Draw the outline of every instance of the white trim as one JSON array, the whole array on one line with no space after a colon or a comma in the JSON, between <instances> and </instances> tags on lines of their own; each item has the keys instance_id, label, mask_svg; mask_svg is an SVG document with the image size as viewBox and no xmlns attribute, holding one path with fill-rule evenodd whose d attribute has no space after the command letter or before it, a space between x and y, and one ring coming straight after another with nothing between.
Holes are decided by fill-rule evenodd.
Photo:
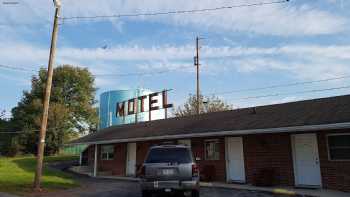
<instances>
[{"instance_id":1,"label":"white trim","mask_svg":"<svg viewBox=\"0 0 350 197\"><path fill-rule=\"evenodd\" d=\"M137 155L137 143L128 143L126 148L127 149L126 158L126 165L125 169L126 173L125 171L126 176L136 176L136 171ZM134 146L135 155L134 156L136 157L132 158L128 158L130 157L130 150L131 152L130 146ZM132 159L136 162L135 163L134 166L130 166L129 164L129 160ZM131 167L133 170L133 172L131 174L129 173L130 169Z\"/></svg>"},{"instance_id":2,"label":"white trim","mask_svg":"<svg viewBox=\"0 0 350 197\"><path fill-rule=\"evenodd\" d=\"M230 182L231 181L229 175L228 176L229 172L228 156L228 137L225 137L224 144L225 142L225 162L226 178L226 182Z\"/></svg>"},{"instance_id":3,"label":"white trim","mask_svg":"<svg viewBox=\"0 0 350 197\"><path fill-rule=\"evenodd\" d=\"M320 176L320 185L303 185L298 183L298 176L296 160L296 155L295 140L295 136L299 135L298 134L290 135L291 136L292 154L293 160L293 164L294 182L295 186L311 188L321 188L323 187L322 180L322 176L320 164L320 158L318 148L318 141L317 137L318 137L316 133L309 133L315 136L316 144L316 152L318 159L319 166L318 168Z\"/></svg>"},{"instance_id":4,"label":"white trim","mask_svg":"<svg viewBox=\"0 0 350 197\"><path fill-rule=\"evenodd\" d=\"M167 139L165 140L185 138L204 137L213 137L232 136L236 136L252 134L266 134L295 132L305 132L325 130L333 130L346 129L350 128L350 121L345 123L325 124L321 125L317 125L297 126L289 127L271 128L261 129L239 130L224 131L212 132L194 133L188 134L172 135L156 136L148 137L130 138L110 140L96 142L76 143L71 144L86 144L90 145L95 144L108 144L113 143L134 142L145 141L158 140L162 140Z\"/></svg>"},{"instance_id":5,"label":"white trim","mask_svg":"<svg viewBox=\"0 0 350 197\"><path fill-rule=\"evenodd\" d=\"M296 161L295 157L296 159L295 150L295 143L294 136L296 135L290 135L291 145L292 152L293 168L294 184L296 187L297 185L297 172Z\"/></svg>"},{"instance_id":6,"label":"white trim","mask_svg":"<svg viewBox=\"0 0 350 197\"><path fill-rule=\"evenodd\" d=\"M238 136L240 137L225 137L225 153L226 171L226 181L229 182L242 183L246 183L246 178L245 163L244 145L244 140L242 136ZM243 175L243 180L231 180L230 170L229 160L228 162L229 157L228 142L230 138L240 138L242 143L242 147L243 165L243 171L244 177Z\"/></svg>"},{"instance_id":7,"label":"white trim","mask_svg":"<svg viewBox=\"0 0 350 197\"><path fill-rule=\"evenodd\" d=\"M350 133L334 133L330 134L326 134L326 145L327 149L328 161L336 162L340 162L344 161L346 162L350 161L350 159L331 159L330 155L330 151L328 139L329 136L339 136L346 135L350 135Z\"/></svg>"},{"instance_id":8,"label":"white trim","mask_svg":"<svg viewBox=\"0 0 350 197\"><path fill-rule=\"evenodd\" d=\"M97 177L97 172L98 158L98 146L99 145L95 144L94 157L94 165L93 176L96 177Z\"/></svg>"},{"instance_id":9,"label":"white trim","mask_svg":"<svg viewBox=\"0 0 350 197\"><path fill-rule=\"evenodd\" d=\"M80 152L79 159L79 166L82 166L82 162L83 152Z\"/></svg>"}]
</instances>

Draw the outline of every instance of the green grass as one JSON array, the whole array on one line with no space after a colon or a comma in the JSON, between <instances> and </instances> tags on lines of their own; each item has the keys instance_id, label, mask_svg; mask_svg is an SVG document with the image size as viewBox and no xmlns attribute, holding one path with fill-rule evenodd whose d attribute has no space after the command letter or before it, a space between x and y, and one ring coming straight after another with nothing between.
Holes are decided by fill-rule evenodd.
<instances>
[{"instance_id":1,"label":"green grass","mask_svg":"<svg viewBox=\"0 0 350 197\"><path fill-rule=\"evenodd\" d=\"M32 191L32 187L35 169L36 167L36 159L33 157L18 157L14 158L0 158L0 192L5 192L19 194L23 194ZM47 191L50 191L62 189L66 189L78 186L78 183L74 181L71 175L55 169L44 167L43 173L42 184L42 188ZM45 157L45 163L73 160L78 158L75 156L54 156L50 157Z\"/></svg>"}]
</instances>

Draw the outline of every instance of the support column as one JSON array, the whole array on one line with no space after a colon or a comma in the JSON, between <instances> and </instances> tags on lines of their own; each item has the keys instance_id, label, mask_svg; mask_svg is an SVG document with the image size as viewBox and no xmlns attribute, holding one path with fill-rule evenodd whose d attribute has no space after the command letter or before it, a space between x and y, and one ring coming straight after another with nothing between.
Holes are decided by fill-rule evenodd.
<instances>
[{"instance_id":1,"label":"support column","mask_svg":"<svg viewBox=\"0 0 350 197\"><path fill-rule=\"evenodd\" d=\"M83 152L84 151L80 152L79 162L79 166L82 166Z\"/></svg>"},{"instance_id":2,"label":"support column","mask_svg":"<svg viewBox=\"0 0 350 197\"><path fill-rule=\"evenodd\" d=\"M97 167L98 163L98 146L96 143L95 145L94 160L94 167L93 176L96 177L97 176L97 172L98 166Z\"/></svg>"}]
</instances>

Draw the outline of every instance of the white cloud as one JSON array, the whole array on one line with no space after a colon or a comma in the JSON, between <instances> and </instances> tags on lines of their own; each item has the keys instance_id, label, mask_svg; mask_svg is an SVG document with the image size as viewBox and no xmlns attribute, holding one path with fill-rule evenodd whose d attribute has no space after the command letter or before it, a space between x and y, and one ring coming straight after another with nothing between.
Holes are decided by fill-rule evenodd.
<instances>
[{"instance_id":1,"label":"white cloud","mask_svg":"<svg viewBox=\"0 0 350 197\"><path fill-rule=\"evenodd\" d=\"M253 73L275 71L281 71L302 80L309 79L320 79L348 74L350 74L350 69L348 65L350 58L350 46L346 45L320 46L322 45L288 45L280 47L264 48L251 47L253 48L235 47L211 47L207 46L202 48L202 61L203 67L202 72L205 74L219 74L223 72L232 72ZM192 72L194 50L193 46L188 45L176 47L166 45L162 46L146 47L122 45L105 50L98 48L57 48L57 64L71 64L89 68L95 74L118 74L124 72L162 71L175 69L179 72ZM19 43L10 45L5 43L0 43L0 58L3 64L18 66L26 66L30 69L38 69L40 65L46 67L48 56L48 49L24 43ZM134 65L132 70L124 67L126 62L130 65ZM101 86L108 83L102 79L98 81ZM183 68L188 66L189 69Z\"/></svg>"},{"instance_id":2,"label":"white cloud","mask_svg":"<svg viewBox=\"0 0 350 197\"><path fill-rule=\"evenodd\" d=\"M209 12L198 14L185 14L164 16L140 17L129 18L130 20L149 21L156 21L168 24L183 26L194 26L200 28L205 28L209 31L220 32L225 31L230 32L235 31L248 32L266 35L292 36L313 35L332 34L344 31L346 28L348 20L336 14L325 11L318 8L311 8L312 2L303 3L303 4L292 2L291 3L260 6L256 7L230 9L213 12ZM203 0L199 3L195 1L181 0L174 1L152 0L141 2L137 0L120 1L108 0L75 0L73 1L63 0L62 15L66 17L73 16L84 16L107 15L131 13L139 13L159 11L187 10L208 8L233 5L247 4L262 1L254 0L249 1L241 0L233 1L229 0ZM19 5L13 8L0 7L0 24L3 23L48 24L53 14L52 1L42 0L31 1L27 0L23 0ZM120 19L112 19L117 29L121 30L123 23L119 23ZM65 21L67 25L77 23ZM91 22L91 20L86 21Z\"/></svg>"}]
</instances>

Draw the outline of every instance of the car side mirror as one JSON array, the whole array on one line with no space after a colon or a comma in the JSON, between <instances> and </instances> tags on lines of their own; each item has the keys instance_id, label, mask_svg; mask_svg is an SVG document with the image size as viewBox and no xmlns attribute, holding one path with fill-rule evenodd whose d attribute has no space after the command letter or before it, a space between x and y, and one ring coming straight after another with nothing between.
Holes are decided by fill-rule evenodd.
<instances>
[{"instance_id":1,"label":"car side mirror","mask_svg":"<svg viewBox=\"0 0 350 197\"><path fill-rule=\"evenodd\" d=\"M200 157L196 157L195 160L197 161L201 161L201 158Z\"/></svg>"}]
</instances>

